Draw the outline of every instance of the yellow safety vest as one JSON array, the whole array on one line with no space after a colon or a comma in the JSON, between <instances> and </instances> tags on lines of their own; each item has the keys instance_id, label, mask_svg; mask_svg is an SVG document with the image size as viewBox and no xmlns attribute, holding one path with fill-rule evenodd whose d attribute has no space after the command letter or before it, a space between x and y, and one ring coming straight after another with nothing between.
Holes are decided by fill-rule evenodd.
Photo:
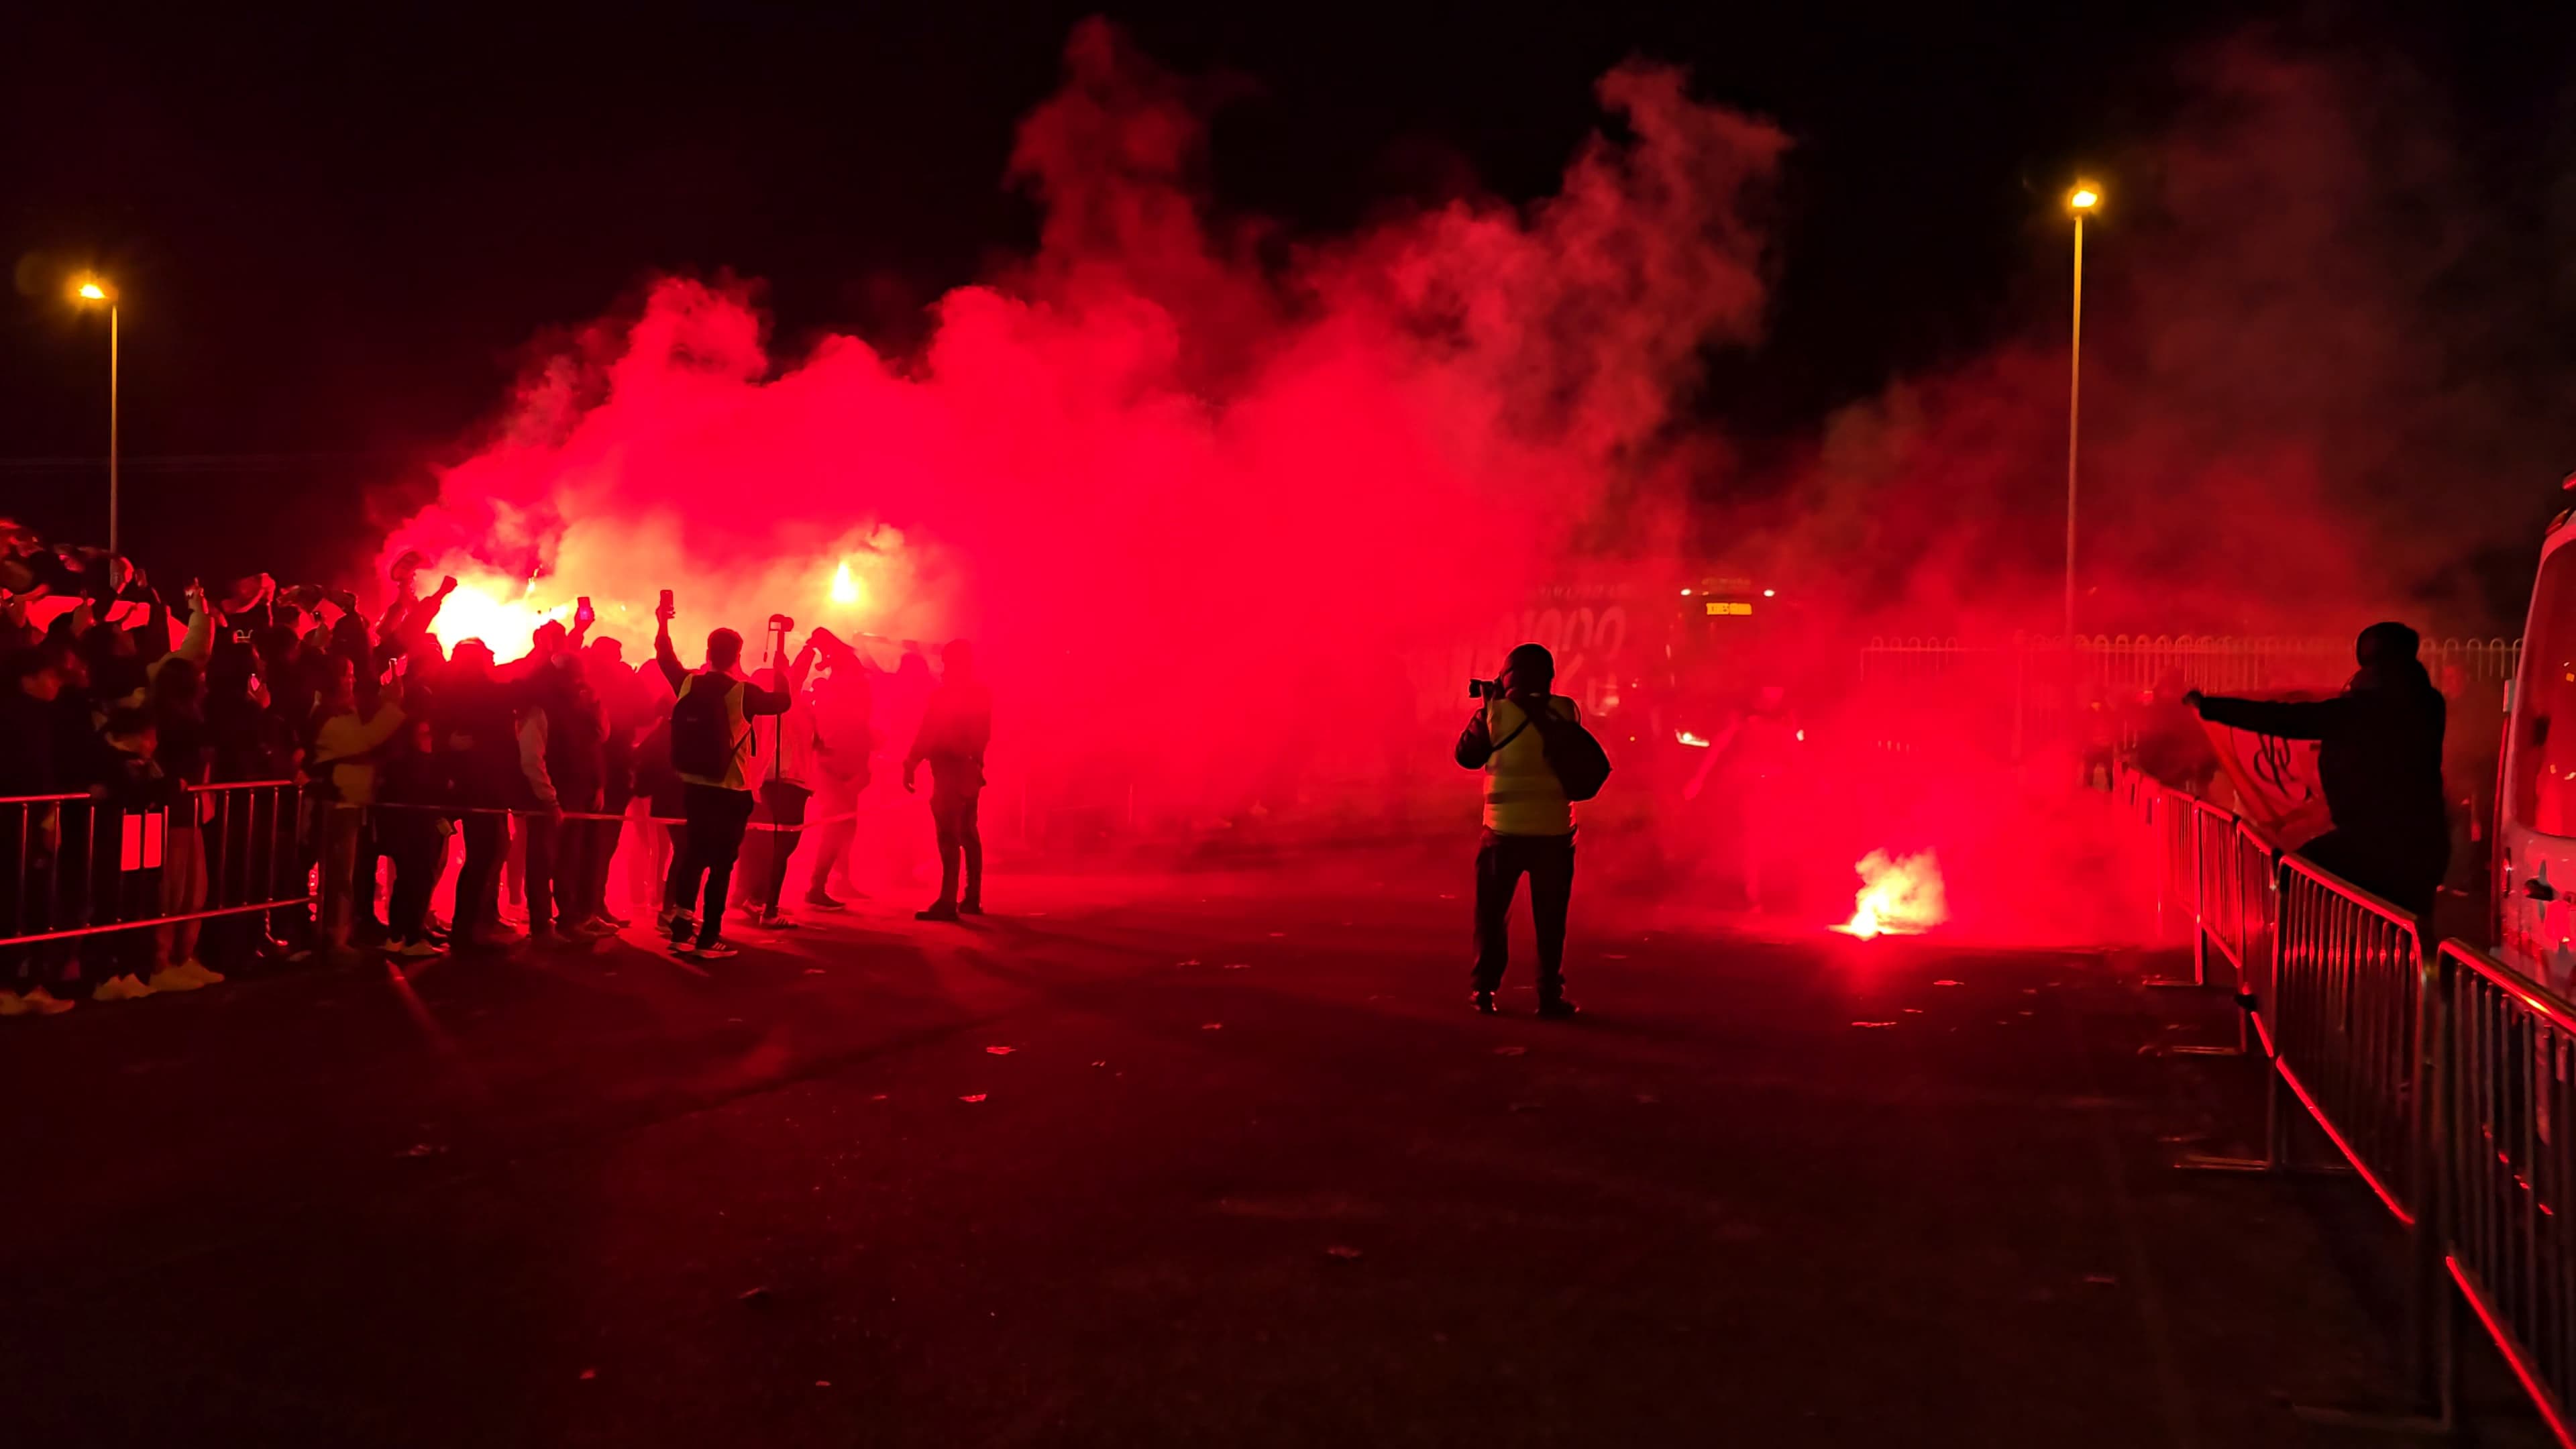
<instances>
[{"instance_id":1,"label":"yellow safety vest","mask_svg":"<svg viewBox=\"0 0 2576 1449\"><path fill-rule=\"evenodd\" d=\"M1522 728L1526 717L1520 706L1507 698L1488 701L1485 712L1489 738L1500 746L1486 761L1484 828L1499 835L1560 836L1574 832L1573 806L1544 756L1543 738L1536 727ZM1579 720L1579 709L1573 701L1558 695L1549 697L1554 716L1569 721Z\"/></svg>"}]
</instances>

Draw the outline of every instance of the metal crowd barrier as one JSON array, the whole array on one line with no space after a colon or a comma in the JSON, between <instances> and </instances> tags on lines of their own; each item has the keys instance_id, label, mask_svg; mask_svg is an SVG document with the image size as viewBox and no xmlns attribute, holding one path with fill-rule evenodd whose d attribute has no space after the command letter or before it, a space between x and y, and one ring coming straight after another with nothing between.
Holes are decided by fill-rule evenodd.
<instances>
[{"instance_id":1,"label":"metal crowd barrier","mask_svg":"<svg viewBox=\"0 0 2576 1449\"><path fill-rule=\"evenodd\" d=\"M220 783L188 789L169 806L132 807L84 794L0 798L0 947L24 948L260 912L297 909L312 904L297 784L289 780ZM202 896L191 883L201 869L205 882ZM172 872L185 873L175 885L166 880Z\"/></svg>"},{"instance_id":2,"label":"metal crowd barrier","mask_svg":"<svg viewBox=\"0 0 2576 1449\"><path fill-rule=\"evenodd\" d=\"M2236 966L2239 1000L2267 1064L2263 1152L2256 1159L2194 1159L2185 1165L2275 1171L2291 1166L2284 1093L2295 1099L2409 1234L2404 1363L2411 1426L2449 1425L2455 1376L2447 1277L2514 1370L2560 1444L2576 1448L2566 1403L2576 1388L2576 1240L2557 1224L2576 1191L2576 1006L2459 940L2428 952L2418 922L2401 909L2270 843L2253 824L2149 781L2123 776L2114 789L2135 792L2134 818L2153 822L2167 879L2177 846L2168 822L2188 811L2197 824L2189 841L2194 897L2175 904L2196 923L2195 952L2213 951Z\"/></svg>"},{"instance_id":3,"label":"metal crowd barrier","mask_svg":"<svg viewBox=\"0 0 2576 1449\"><path fill-rule=\"evenodd\" d=\"M2576 1381L2576 1230L2558 1226L2576 1198L2576 1085L2576 1007L2463 942L2445 942L2438 959L2446 1009L2440 1021L2438 1059L2449 1089L2438 1113L2434 1169L2447 1214L2447 1272L2562 1444L2573 1442L2567 1406Z\"/></svg>"}]
</instances>

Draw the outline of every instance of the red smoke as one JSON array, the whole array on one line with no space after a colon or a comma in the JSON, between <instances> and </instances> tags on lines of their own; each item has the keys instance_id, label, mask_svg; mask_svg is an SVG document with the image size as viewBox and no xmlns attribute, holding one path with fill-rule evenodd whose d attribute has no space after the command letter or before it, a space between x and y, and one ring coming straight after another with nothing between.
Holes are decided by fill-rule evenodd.
<instances>
[{"instance_id":1,"label":"red smoke","mask_svg":"<svg viewBox=\"0 0 2576 1449\"><path fill-rule=\"evenodd\" d=\"M888 358L857 337L831 337L802 359L774 359L744 288L675 278L654 286L639 318L599 332L529 381L491 446L444 476L438 500L387 539L386 554L418 547L476 586L548 607L595 595L608 631L643 647L655 589L678 591L685 658L717 623L753 636L771 611L893 639L974 636L1003 701L996 776L1039 754L1058 772L1142 775L1189 813L1224 814L1312 775L1379 777L1412 750L1436 689L1439 721L1455 728L1447 645L1480 633L1582 544L1634 547L1669 529L1666 434L1707 343L1751 341L1762 313L1762 236L1746 217L1786 146L1770 125L1690 100L1677 71L1631 63L1603 78L1598 93L1625 133L1582 144L1557 195L1526 206L1462 200L1347 236L1278 247L1257 223L1211 216L1190 181L1203 162L1204 118L1105 23L1074 32L1063 90L1023 123L1011 171L1045 208L1041 249L990 282L945 295L918 355ZM861 597L836 605L831 586L846 565Z\"/></svg>"}]
</instances>

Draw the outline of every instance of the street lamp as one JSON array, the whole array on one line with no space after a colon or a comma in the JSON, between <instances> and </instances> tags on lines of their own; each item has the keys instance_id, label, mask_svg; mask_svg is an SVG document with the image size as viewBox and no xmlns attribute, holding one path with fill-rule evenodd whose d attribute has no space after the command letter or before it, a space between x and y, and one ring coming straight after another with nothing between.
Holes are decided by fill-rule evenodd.
<instances>
[{"instance_id":1,"label":"street lamp","mask_svg":"<svg viewBox=\"0 0 2576 1449\"><path fill-rule=\"evenodd\" d=\"M2071 648L2075 637L2077 503L2078 493L2077 450L2080 386L2080 352L2084 222L2087 214L2097 209L2102 199L2098 185L2080 181L2067 197L2067 207L2073 219L2073 292L2070 340L2069 438L2067 465L2066 554L2064 600L2064 627Z\"/></svg>"},{"instance_id":2,"label":"street lamp","mask_svg":"<svg viewBox=\"0 0 2576 1449\"><path fill-rule=\"evenodd\" d=\"M75 286L75 299L82 303L105 303L110 315L110 422L108 552L112 558L118 551L118 502L119 480L118 425L118 306L115 298L104 282L95 277L84 277Z\"/></svg>"}]
</instances>

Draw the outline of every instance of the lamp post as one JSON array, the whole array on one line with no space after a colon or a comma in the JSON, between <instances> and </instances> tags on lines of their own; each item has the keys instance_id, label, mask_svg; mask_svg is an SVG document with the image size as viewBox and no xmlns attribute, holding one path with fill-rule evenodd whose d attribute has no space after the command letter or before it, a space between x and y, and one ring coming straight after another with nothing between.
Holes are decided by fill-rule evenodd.
<instances>
[{"instance_id":1,"label":"lamp post","mask_svg":"<svg viewBox=\"0 0 2576 1449\"><path fill-rule=\"evenodd\" d=\"M109 455L108 551L111 557L118 553L119 478L118 406L119 320L117 301L106 285L94 276L80 281L75 288L75 298L84 303L105 303L110 317L110 422Z\"/></svg>"},{"instance_id":2,"label":"lamp post","mask_svg":"<svg viewBox=\"0 0 2576 1449\"><path fill-rule=\"evenodd\" d=\"M2069 427L2067 466L2066 552L2064 598L2064 626L2070 649L2074 643L2075 627L2078 476L2077 466L2080 383L2080 356L2084 220L2101 203L2101 193L2096 185L2080 182L2069 194L2066 202L2073 219L2073 277L2070 346Z\"/></svg>"}]
</instances>

